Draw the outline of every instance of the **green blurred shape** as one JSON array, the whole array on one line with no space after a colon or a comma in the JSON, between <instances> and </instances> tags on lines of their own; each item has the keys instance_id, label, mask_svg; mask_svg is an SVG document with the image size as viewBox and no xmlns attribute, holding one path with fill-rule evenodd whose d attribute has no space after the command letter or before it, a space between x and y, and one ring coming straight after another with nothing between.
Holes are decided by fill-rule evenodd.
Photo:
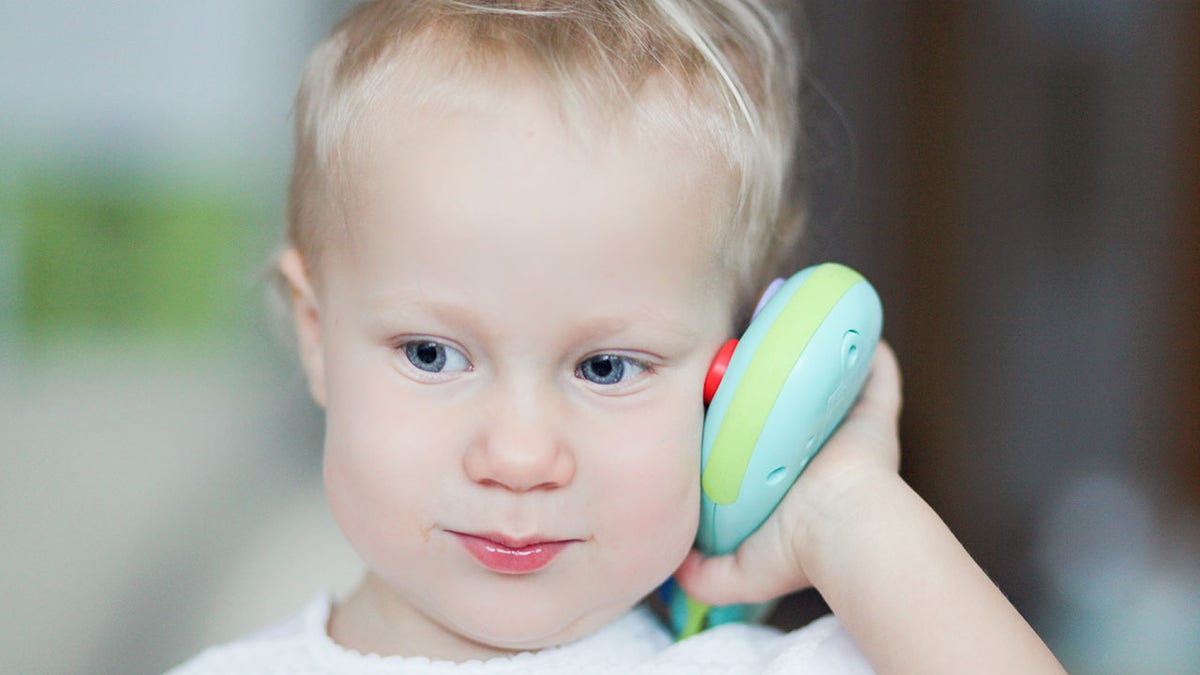
<instances>
[{"instance_id":1,"label":"green blurred shape","mask_svg":"<svg viewBox=\"0 0 1200 675\"><path fill-rule=\"evenodd\" d=\"M87 332L189 335L201 338L215 330L227 328L238 318L238 288L245 285L245 270L240 264L254 219L246 199L218 191L126 173L64 171L43 173L26 182L18 206L20 224L18 321L28 337L86 337Z\"/></svg>"}]
</instances>

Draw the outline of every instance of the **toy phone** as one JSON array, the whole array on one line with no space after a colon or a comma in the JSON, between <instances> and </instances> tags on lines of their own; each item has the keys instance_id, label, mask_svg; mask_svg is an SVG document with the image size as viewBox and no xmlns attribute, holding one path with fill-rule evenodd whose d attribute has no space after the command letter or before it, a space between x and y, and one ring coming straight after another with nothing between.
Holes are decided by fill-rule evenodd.
<instances>
[{"instance_id":1,"label":"toy phone","mask_svg":"<svg viewBox=\"0 0 1200 675\"><path fill-rule=\"evenodd\" d=\"M882 306L875 289L858 273L840 264L826 263L804 269L785 281L779 279L767 289L742 339L729 341L716 356L705 384L706 411L703 434L701 471L702 499L697 547L708 556L731 553L765 521L807 465L849 411L864 383L882 329ZM772 604L710 607L689 599L677 587L667 595L675 631L682 638L719 623L762 619Z\"/></svg>"}]
</instances>

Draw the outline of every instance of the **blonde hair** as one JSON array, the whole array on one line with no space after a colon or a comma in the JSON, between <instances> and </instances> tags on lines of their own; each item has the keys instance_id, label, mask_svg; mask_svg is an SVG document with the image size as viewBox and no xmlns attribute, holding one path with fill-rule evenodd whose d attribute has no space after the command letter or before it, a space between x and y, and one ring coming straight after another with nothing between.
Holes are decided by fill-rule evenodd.
<instances>
[{"instance_id":1,"label":"blonde hair","mask_svg":"<svg viewBox=\"0 0 1200 675\"><path fill-rule=\"evenodd\" d=\"M336 197L350 148L362 142L371 108L385 90L419 104L448 93L444 79L466 68L477 72L507 58L520 58L543 71L568 117L587 111L615 111L632 106L641 86L654 76L666 75L677 91L664 110L653 110L654 124L681 130L725 159L739 178L736 206L720 232L722 260L736 275L742 302L792 254L802 229L804 206L791 192L798 141L798 48L782 6L773 8L771 0L372 0L353 8L309 58L296 102L295 155L289 197L287 243L298 249L312 274L329 231L344 226Z\"/></svg>"}]
</instances>

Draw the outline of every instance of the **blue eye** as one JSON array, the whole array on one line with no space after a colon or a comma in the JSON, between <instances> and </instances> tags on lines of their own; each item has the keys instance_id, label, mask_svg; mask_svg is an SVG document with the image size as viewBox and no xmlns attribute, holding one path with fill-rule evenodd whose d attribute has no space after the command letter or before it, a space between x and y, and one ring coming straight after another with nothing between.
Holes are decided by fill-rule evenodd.
<instances>
[{"instance_id":1,"label":"blue eye","mask_svg":"<svg viewBox=\"0 0 1200 675\"><path fill-rule=\"evenodd\" d=\"M420 370L431 373L456 372L469 370L471 365L466 356L456 349L434 341L424 340L407 342L403 346L406 357L412 365Z\"/></svg>"},{"instance_id":2,"label":"blue eye","mask_svg":"<svg viewBox=\"0 0 1200 675\"><path fill-rule=\"evenodd\" d=\"M635 360L613 354L601 354L589 358L581 362L576 371L576 376L593 383L603 385L615 385L646 370L646 365Z\"/></svg>"}]
</instances>

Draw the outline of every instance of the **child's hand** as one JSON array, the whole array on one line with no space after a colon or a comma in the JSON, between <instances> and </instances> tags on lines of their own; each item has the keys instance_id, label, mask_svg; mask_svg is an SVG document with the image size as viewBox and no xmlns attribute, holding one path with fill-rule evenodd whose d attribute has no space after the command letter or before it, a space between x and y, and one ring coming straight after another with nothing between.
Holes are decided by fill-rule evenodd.
<instances>
[{"instance_id":1,"label":"child's hand","mask_svg":"<svg viewBox=\"0 0 1200 675\"><path fill-rule=\"evenodd\" d=\"M894 354L886 343L879 343L864 390L842 425L821 449L767 521L732 554L708 559L693 549L675 576L691 598L714 605L765 601L811 585L813 567L821 563L820 541L813 538L815 519L848 519L861 510L860 497L870 496L872 482L895 480L899 462L898 420L901 404L900 375Z\"/></svg>"},{"instance_id":2,"label":"child's hand","mask_svg":"<svg viewBox=\"0 0 1200 675\"><path fill-rule=\"evenodd\" d=\"M768 520L731 555L706 558L693 550L675 576L690 597L710 605L761 602L813 584L879 673L1063 673L1061 665L928 505L898 476L899 452L897 425L901 402L899 370L891 349L880 343L863 394L839 430L813 460Z\"/></svg>"}]
</instances>

